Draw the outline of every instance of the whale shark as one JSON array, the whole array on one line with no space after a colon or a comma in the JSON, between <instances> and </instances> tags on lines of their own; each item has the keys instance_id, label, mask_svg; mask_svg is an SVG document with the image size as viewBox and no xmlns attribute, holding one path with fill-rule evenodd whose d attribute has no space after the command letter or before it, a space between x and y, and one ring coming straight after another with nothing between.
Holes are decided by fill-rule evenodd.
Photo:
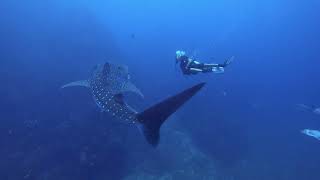
<instances>
[{"instance_id":1,"label":"whale shark","mask_svg":"<svg viewBox=\"0 0 320 180\"><path fill-rule=\"evenodd\" d=\"M93 98L100 110L104 112L108 112L118 120L134 124L140 129L148 143L155 147L158 145L160 137L160 128L163 123L184 104L200 90L206 83L200 83L186 89L179 93L161 101L141 112L138 112L128 105L125 99L125 93L133 93L143 98L144 96L142 93L131 81L130 75L127 66L114 64L107 62L103 64L98 65L93 69L89 79L72 82L62 86L61 88L65 88L79 86L88 88L91 92Z\"/></svg>"}]
</instances>

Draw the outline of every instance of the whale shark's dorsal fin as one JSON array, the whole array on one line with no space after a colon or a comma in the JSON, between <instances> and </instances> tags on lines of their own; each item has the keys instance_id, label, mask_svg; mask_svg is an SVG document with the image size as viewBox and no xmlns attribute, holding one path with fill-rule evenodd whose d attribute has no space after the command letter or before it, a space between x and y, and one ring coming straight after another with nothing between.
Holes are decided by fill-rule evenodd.
<instances>
[{"instance_id":1,"label":"whale shark's dorsal fin","mask_svg":"<svg viewBox=\"0 0 320 180\"><path fill-rule=\"evenodd\" d=\"M79 86L85 87L89 88L90 86L89 82L87 81L89 80L79 80L81 81L77 81L66 84L61 87L62 88L70 87Z\"/></svg>"}]
</instances>

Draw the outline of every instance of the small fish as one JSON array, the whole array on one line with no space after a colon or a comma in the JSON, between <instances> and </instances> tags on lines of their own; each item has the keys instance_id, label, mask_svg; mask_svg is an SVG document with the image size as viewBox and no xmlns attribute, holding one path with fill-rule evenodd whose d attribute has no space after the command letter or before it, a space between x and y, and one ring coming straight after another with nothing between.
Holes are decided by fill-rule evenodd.
<instances>
[{"instance_id":1,"label":"small fish","mask_svg":"<svg viewBox=\"0 0 320 180\"><path fill-rule=\"evenodd\" d=\"M316 138L318 140L320 140L320 131L319 130L315 130L305 129L300 132L302 133L309 136Z\"/></svg>"},{"instance_id":2,"label":"small fish","mask_svg":"<svg viewBox=\"0 0 320 180\"><path fill-rule=\"evenodd\" d=\"M320 115L320 107L317 107L313 105L309 106L304 104L298 104L296 105L297 109L304 111L311 112L317 115Z\"/></svg>"},{"instance_id":3,"label":"small fish","mask_svg":"<svg viewBox=\"0 0 320 180\"><path fill-rule=\"evenodd\" d=\"M221 94L224 96L227 96L227 92L223 90L222 92L221 90Z\"/></svg>"},{"instance_id":4,"label":"small fish","mask_svg":"<svg viewBox=\"0 0 320 180\"><path fill-rule=\"evenodd\" d=\"M124 97L124 93L128 92L132 92L142 97L143 95L139 89L130 81L130 77L127 66L113 64L106 62L105 64L96 66L92 72L91 76L88 80L76 81L62 86L62 88L77 86L82 86L90 89L94 100L99 108L104 112L108 112L119 120L135 124L141 129L148 143L155 147L158 145L160 136L159 133L160 127L168 117L176 111L205 85L205 83L200 83L160 102L140 113L137 112L126 103Z\"/></svg>"},{"instance_id":5,"label":"small fish","mask_svg":"<svg viewBox=\"0 0 320 180\"><path fill-rule=\"evenodd\" d=\"M320 108L315 108L314 110L313 108L313 113L319 115L320 115Z\"/></svg>"}]
</instances>

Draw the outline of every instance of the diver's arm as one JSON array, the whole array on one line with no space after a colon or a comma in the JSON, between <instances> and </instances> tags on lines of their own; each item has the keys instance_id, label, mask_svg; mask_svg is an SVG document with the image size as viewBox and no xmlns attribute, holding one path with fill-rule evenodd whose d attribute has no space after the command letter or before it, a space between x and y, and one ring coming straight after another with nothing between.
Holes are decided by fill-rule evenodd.
<instances>
[{"instance_id":1,"label":"diver's arm","mask_svg":"<svg viewBox=\"0 0 320 180\"><path fill-rule=\"evenodd\" d=\"M203 72L203 69L197 67L197 65L201 64L201 63L195 60L189 58L186 67L190 72L190 73L195 74L201 72Z\"/></svg>"},{"instance_id":2,"label":"diver's arm","mask_svg":"<svg viewBox=\"0 0 320 180\"><path fill-rule=\"evenodd\" d=\"M190 58L188 58L188 64L187 62L186 68L192 68L192 66L195 66L201 64L199 61L194 60Z\"/></svg>"},{"instance_id":3,"label":"diver's arm","mask_svg":"<svg viewBox=\"0 0 320 180\"><path fill-rule=\"evenodd\" d=\"M188 59L188 64L187 62L186 68L190 68L190 66L193 61L194 60Z\"/></svg>"},{"instance_id":4,"label":"diver's arm","mask_svg":"<svg viewBox=\"0 0 320 180\"><path fill-rule=\"evenodd\" d=\"M216 64L212 63L209 64L205 63L204 66L207 67L211 68L212 67L220 67L220 64Z\"/></svg>"}]
</instances>

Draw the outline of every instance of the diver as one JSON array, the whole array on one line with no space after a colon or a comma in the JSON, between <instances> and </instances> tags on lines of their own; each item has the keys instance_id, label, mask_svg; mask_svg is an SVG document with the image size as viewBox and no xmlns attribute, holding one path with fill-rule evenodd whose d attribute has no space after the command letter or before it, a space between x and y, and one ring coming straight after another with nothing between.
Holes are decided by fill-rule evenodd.
<instances>
[{"instance_id":1,"label":"diver","mask_svg":"<svg viewBox=\"0 0 320 180\"><path fill-rule=\"evenodd\" d=\"M176 64L179 63L180 63L180 67L184 75L189 75L201 73L212 73L210 72L217 73L224 73L225 67L227 66L233 61L234 57L234 56L227 60L222 64L216 64L210 63L212 64L203 63L199 62L194 59L188 57L184 51L182 51L178 50L177 52L176 50Z\"/></svg>"}]
</instances>

